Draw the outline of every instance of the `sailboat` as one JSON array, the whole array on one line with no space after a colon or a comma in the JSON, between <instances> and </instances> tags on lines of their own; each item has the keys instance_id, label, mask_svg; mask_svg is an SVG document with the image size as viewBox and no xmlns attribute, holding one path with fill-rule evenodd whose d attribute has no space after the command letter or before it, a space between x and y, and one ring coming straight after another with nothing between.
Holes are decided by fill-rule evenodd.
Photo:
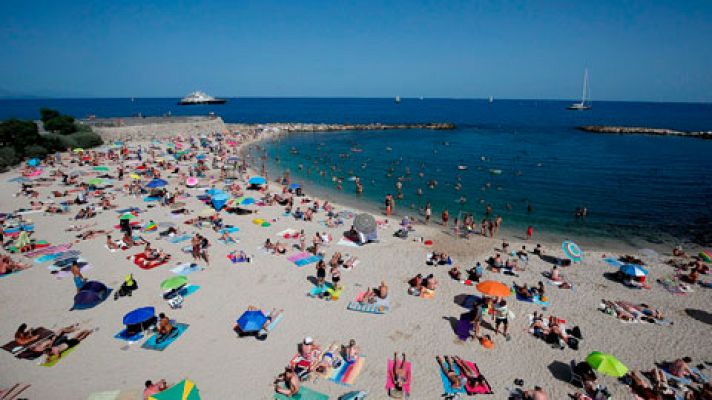
<instances>
[{"instance_id":1,"label":"sailboat","mask_svg":"<svg viewBox=\"0 0 712 400\"><path fill-rule=\"evenodd\" d=\"M489 96L488 101L489 103L493 103L493 96Z\"/></svg>"},{"instance_id":2,"label":"sailboat","mask_svg":"<svg viewBox=\"0 0 712 400\"><path fill-rule=\"evenodd\" d=\"M589 70L585 69L584 74L583 87L582 94L582 98L580 103L575 103L566 108L569 110L578 110L576 111L591 110L590 99L587 105L587 98L589 95L589 84L588 71Z\"/></svg>"},{"instance_id":3,"label":"sailboat","mask_svg":"<svg viewBox=\"0 0 712 400\"><path fill-rule=\"evenodd\" d=\"M396 104L397 103L400 103L401 101L401 100L400 96L396 96L394 100Z\"/></svg>"}]
</instances>

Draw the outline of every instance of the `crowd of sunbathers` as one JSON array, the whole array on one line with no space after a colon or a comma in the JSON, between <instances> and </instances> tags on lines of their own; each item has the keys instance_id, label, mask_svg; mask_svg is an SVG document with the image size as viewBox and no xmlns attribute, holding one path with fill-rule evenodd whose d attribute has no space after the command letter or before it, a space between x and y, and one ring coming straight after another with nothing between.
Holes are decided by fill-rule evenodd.
<instances>
[{"instance_id":1,"label":"crowd of sunbathers","mask_svg":"<svg viewBox=\"0 0 712 400\"><path fill-rule=\"evenodd\" d=\"M569 347L575 350L578 350L578 342L583 339L580 327L576 326L568 330L566 326L567 321L561 318L552 315L547 318L541 313L535 311L530 320L529 332L535 336L544 340L548 343L555 347L562 349Z\"/></svg>"},{"instance_id":2,"label":"crowd of sunbathers","mask_svg":"<svg viewBox=\"0 0 712 400\"><path fill-rule=\"evenodd\" d=\"M662 312L644 303L635 304L630 302L621 300L613 301L602 299L599 308L603 312L614 316L623 321L630 322L636 322L640 321L652 323L656 323L662 325L673 325L672 321L667 320Z\"/></svg>"},{"instance_id":3,"label":"crowd of sunbathers","mask_svg":"<svg viewBox=\"0 0 712 400\"><path fill-rule=\"evenodd\" d=\"M50 362L59 358L62 352L66 351L76 346L97 329L89 329L79 330L78 324L71 325L60 329L43 336L39 334L39 328L29 329L26 324L22 324L18 328L15 334L15 341L18 346L24 347L24 357L28 359L32 359L45 355L45 362Z\"/></svg>"},{"instance_id":4,"label":"crowd of sunbathers","mask_svg":"<svg viewBox=\"0 0 712 400\"><path fill-rule=\"evenodd\" d=\"M3 275L18 271L25 269L29 267L29 265L18 262L14 260L9 255L0 254L0 275Z\"/></svg>"}]
</instances>

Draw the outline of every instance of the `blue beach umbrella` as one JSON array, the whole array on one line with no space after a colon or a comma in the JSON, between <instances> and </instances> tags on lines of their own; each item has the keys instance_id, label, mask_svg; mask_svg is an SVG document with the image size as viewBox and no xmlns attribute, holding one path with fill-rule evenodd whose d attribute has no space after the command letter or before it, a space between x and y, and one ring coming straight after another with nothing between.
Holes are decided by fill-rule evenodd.
<instances>
[{"instance_id":1,"label":"blue beach umbrella","mask_svg":"<svg viewBox=\"0 0 712 400\"><path fill-rule=\"evenodd\" d=\"M211 202L214 208L219 211L221 209L222 209L229 199L228 195L223 193L219 193L211 197Z\"/></svg>"},{"instance_id":2,"label":"blue beach umbrella","mask_svg":"<svg viewBox=\"0 0 712 400\"><path fill-rule=\"evenodd\" d=\"M40 160L36 158L33 158L29 160L28 159L27 164L28 166L35 167L40 164Z\"/></svg>"},{"instance_id":3,"label":"blue beach umbrella","mask_svg":"<svg viewBox=\"0 0 712 400\"><path fill-rule=\"evenodd\" d=\"M258 176L254 176L249 179L248 183L254 185L262 185L266 183L266 179L264 177Z\"/></svg>"},{"instance_id":4,"label":"blue beach umbrella","mask_svg":"<svg viewBox=\"0 0 712 400\"><path fill-rule=\"evenodd\" d=\"M199 160L204 160L207 156L204 154L200 154L196 156L196 159Z\"/></svg>"},{"instance_id":5,"label":"blue beach umbrella","mask_svg":"<svg viewBox=\"0 0 712 400\"><path fill-rule=\"evenodd\" d=\"M158 178L151 180L146 186L146 187L151 188L156 188L165 186L169 183L168 182L162 179L159 179Z\"/></svg>"},{"instance_id":6,"label":"blue beach umbrella","mask_svg":"<svg viewBox=\"0 0 712 400\"><path fill-rule=\"evenodd\" d=\"M301 186L299 183L293 183L289 185L288 188L294 190L302 187Z\"/></svg>"},{"instance_id":7,"label":"blue beach umbrella","mask_svg":"<svg viewBox=\"0 0 712 400\"><path fill-rule=\"evenodd\" d=\"M149 320L155 316L155 308L149 306L135 309L128 313L124 315L123 320L123 325L133 325L140 324Z\"/></svg>"},{"instance_id":8,"label":"blue beach umbrella","mask_svg":"<svg viewBox=\"0 0 712 400\"><path fill-rule=\"evenodd\" d=\"M566 257L577 263L581 261L583 257L583 253L578 245L571 241L567 240L562 243L562 248Z\"/></svg>"},{"instance_id":9,"label":"blue beach umbrella","mask_svg":"<svg viewBox=\"0 0 712 400\"><path fill-rule=\"evenodd\" d=\"M211 196L214 196L219 194L223 194L225 193L221 190L216 188L213 188L206 190L206 193Z\"/></svg>"},{"instance_id":10,"label":"blue beach umbrella","mask_svg":"<svg viewBox=\"0 0 712 400\"><path fill-rule=\"evenodd\" d=\"M241 317L237 320L237 324L241 331L246 333L259 331L263 326L267 320L267 318L261 310L249 310L244 312Z\"/></svg>"},{"instance_id":11,"label":"blue beach umbrella","mask_svg":"<svg viewBox=\"0 0 712 400\"><path fill-rule=\"evenodd\" d=\"M631 264L625 264L620 267L620 271L628 276L639 277L648 276L648 270L639 265Z\"/></svg>"}]
</instances>

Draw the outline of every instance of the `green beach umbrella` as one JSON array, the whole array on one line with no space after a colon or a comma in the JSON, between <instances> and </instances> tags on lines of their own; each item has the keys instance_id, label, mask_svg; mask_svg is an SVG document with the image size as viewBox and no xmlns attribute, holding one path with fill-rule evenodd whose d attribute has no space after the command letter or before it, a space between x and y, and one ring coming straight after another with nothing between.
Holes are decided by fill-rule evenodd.
<instances>
[{"instance_id":1,"label":"green beach umbrella","mask_svg":"<svg viewBox=\"0 0 712 400\"><path fill-rule=\"evenodd\" d=\"M108 171L110 170L109 167L105 166L97 166L92 169L95 171Z\"/></svg>"},{"instance_id":2,"label":"green beach umbrella","mask_svg":"<svg viewBox=\"0 0 712 400\"><path fill-rule=\"evenodd\" d=\"M162 282L160 286L162 290L167 291L173 290L178 288L187 284L188 280L186 276L180 275L166 279Z\"/></svg>"},{"instance_id":3,"label":"green beach umbrella","mask_svg":"<svg viewBox=\"0 0 712 400\"><path fill-rule=\"evenodd\" d=\"M104 181L100 178L92 178L85 182L89 185L92 185L97 186L102 184L103 182Z\"/></svg>"},{"instance_id":4,"label":"green beach umbrella","mask_svg":"<svg viewBox=\"0 0 712 400\"><path fill-rule=\"evenodd\" d=\"M166 390L150 396L147 400L200 400L201 398L198 389L193 382L185 378L184 380L171 387Z\"/></svg>"},{"instance_id":5,"label":"green beach umbrella","mask_svg":"<svg viewBox=\"0 0 712 400\"><path fill-rule=\"evenodd\" d=\"M618 377L622 377L628 372L628 368L620 362L617 358L610 354L595 351L586 356L586 362L595 370L609 376Z\"/></svg>"},{"instance_id":6,"label":"green beach umbrella","mask_svg":"<svg viewBox=\"0 0 712 400\"><path fill-rule=\"evenodd\" d=\"M124 213L118 218L121 220L131 220L135 218L135 215L134 215L130 213Z\"/></svg>"}]
</instances>

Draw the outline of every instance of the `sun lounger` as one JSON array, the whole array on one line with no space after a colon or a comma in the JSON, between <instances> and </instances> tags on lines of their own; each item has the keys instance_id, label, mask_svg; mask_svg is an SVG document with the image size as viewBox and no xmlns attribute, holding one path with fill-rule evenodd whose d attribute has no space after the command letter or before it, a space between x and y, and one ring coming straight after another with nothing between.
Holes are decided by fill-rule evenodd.
<instances>
[{"instance_id":1,"label":"sun lounger","mask_svg":"<svg viewBox=\"0 0 712 400\"><path fill-rule=\"evenodd\" d=\"M174 331L168 335L168 337L159 339L159 335L157 333L153 335L147 340L143 343L142 348L147 349L159 351L163 351L171 344L181 336L188 329L189 325L182 323L178 323L174 325Z\"/></svg>"},{"instance_id":2,"label":"sun lounger","mask_svg":"<svg viewBox=\"0 0 712 400\"><path fill-rule=\"evenodd\" d=\"M387 379L385 387L387 391L389 396L395 397L396 387L394 383L393 369L395 360L388 360L387 365ZM403 384L402 393L404 393L406 398L410 395L410 389L412 378L412 366L410 362L406 362L404 370L405 370L406 382Z\"/></svg>"}]
</instances>

